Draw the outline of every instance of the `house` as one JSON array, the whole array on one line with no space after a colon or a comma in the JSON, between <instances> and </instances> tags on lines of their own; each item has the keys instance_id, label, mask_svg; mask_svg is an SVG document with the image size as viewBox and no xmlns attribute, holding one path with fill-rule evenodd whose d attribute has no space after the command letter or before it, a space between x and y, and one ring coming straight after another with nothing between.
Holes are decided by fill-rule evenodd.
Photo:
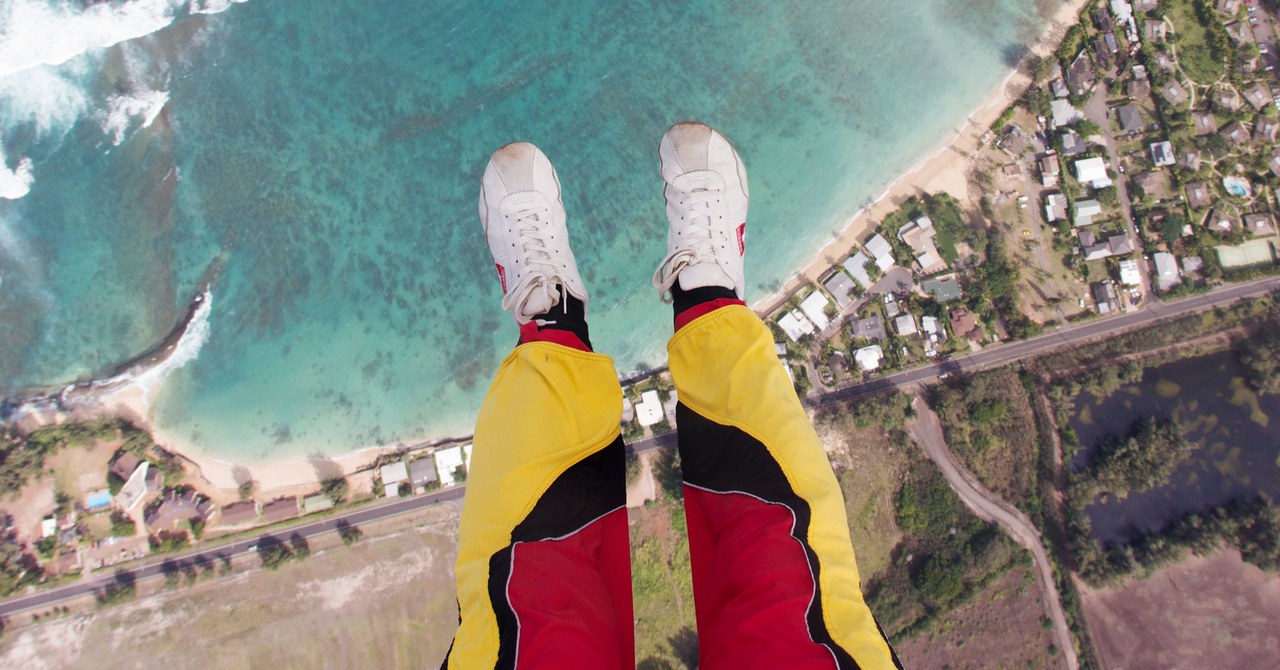
<instances>
[{"instance_id":1,"label":"house","mask_svg":"<svg viewBox=\"0 0 1280 670\"><path fill-rule=\"evenodd\" d=\"M127 482L142 462L139 458L129 452L122 452L112 461L108 467L109 474L114 476L122 482Z\"/></svg>"},{"instance_id":2,"label":"house","mask_svg":"<svg viewBox=\"0 0 1280 670\"><path fill-rule=\"evenodd\" d=\"M953 274L945 277L934 279L928 279L922 282L922 290L933 297L936 301L943 304L961 299L963 296L957 277Z\"/></svg>"},{"instance_id":3,"label":"house","mask_svg":"<svg viewBox=\"0 0 1280 670\"><path fill-rule=\"evenodd\" d=\"M1016 163L1011 163L1002 167L1001 171L1004 176L1014 178L1020 177L1023 173L1021 166Z\"/></svg>"},{"instance_id":4,"label":"house","mask_svg":"<svg viewBox=\"0 0 1280 670\"><path fill-rule=\"evenodd\" d=\"M1105 281L1092 284L1090 290L1100 314L1106 314L1119 309L1118 298L1113 285L1110 281Z\"/></svg>"},{"instance_id":5,"label":"house","mask_svg":"<svg viewBox=\"0 0 1280 670\"><path fill-rule=\"evenodd\" d=\"M1234 220L1229 216L1220 208L1214 208L1208 215L1205 220L1206 227L1212 230L1222 233L1229 233L1234 227Z\"/></svg>"},{"instance_id":6,"label":"house","mask_svg":"<svg viewBox=\"0 0 1280 670\"><path fill-rule=\"evenodd\" d=\"M1015 124L1011 124L1006 131L1004 136L1000 141L998 146L1011 155L1015 157L1021 155L1028 145L1028 139L1026 135L1019 126Z\"/></svg>"},{"instance_id":7,"label":"house","mask_svg":"<svg viewBox=\"0 0 1280 670\"><path fill-rule=\"evenodd\" d=\"M1137 12L1149 12L1155 10L1159 4L1159 0L1134 0L1132 4L1133 10ZM1149 21L1148 23L1153 23Z\"/></svg>"},{"instance_id":8,"label":"house","mask_svg":"<svg viewBox=\"0 0 1280 670\"><path fill-rule=\"evenodd\" d=\"M1151 195L1155 192L1163 189L1167 182L1167 177L1163 172L1145 171L1131 175L1131 181L1146 195Z\"/></svg>"},{"instance_id":9,"label":"house","mask_svg":"<svg viewBox=\"0 0 1280 670\"><path fill-rule=\"evenodd\" d=\"M1168 52L1162 51L1155 52L1155 64L1158 71L1163 74L1172 74L1176 68L1174 60Z\"/></svg>"},{"instance_id":10,"label":"house","mask_svg":"<svg viewBox=\"0 0 1280 670\"><path fill-rule=\"evenodd\" d=\"M1111 237L1106 241L1110 251L1110 255L1122 255L1134 252L1134 246L1127 234L1119 234Z\"/></svg>"},{"instance_id":11,"label":"house","mask_svg":"<svg viewBox=\"0 0 1280 670\"><path fill-rule=\"evenodd\" d=\"M1051 92L1054 98L1065 98L1069 96L1070 92L1066 84L1061 77L1053 78L1049 83Z\"/></svg>"},{"instance_id":12,"label":"house","mask_svg":"<svg viewBox=\"0 0 1280 670\"><path fill-rule=\"evenodd\" d=\"M1176 161L1174 155L1172 144L1168 141L1162 141L1153 143L1149 145L1149 150L1153 164L1157 167L1161 167L1174 165Z\"/></svg>"},{"instance_id":13,"label":"house","mask_svg":"<svg viewBox=\"0 0 1280 670\"><path fill-rule=\"evenodd\" d=\"M877 344L857 349L853 354L854 359L860 369L865 372L873 371L879 368L884 356L881 346Z\"/></svg>"},{"instance_id":14,"label":"house","mask_svg":"<svg viewBox=\"0 0 1280 670\"><path fill-rule=\"evenodd\" d=\"M1092 261L1104 259L1112 256L1125 254L1133 252L1132 243L1128 240L1127 235L1122 234L1113 236L1104 242L1096 242L1086 246L1082 244L1082 252L1086 261ZM1090 240L1094 239L1090 236Z\"/></svg>"},{"instance_id":15,"label":"house","mask_svg":"<svg viewBox=\"0 0 1280 670\"><path fill-rule=\"evenodd\" d=\"M1272 151L1267 160L1268 167L1273 174L1280 177L1280 148L1274 148Z\"/></svg>"},{"instance_id":16,"label":"house","mask_svg":"<svg viewBox=\"0 0 1280 670\"><path fill-rule=\"evenodd\" d=\"M873 283L869 275L865 269L870 260L865 252L860 251L845 261L842 265L847 272L865 289L869 288Z\"/></svg>"},{"instance_id":17,"label":"house","mask_svg":"<svg viewBox=\"0 0 1280 670\"><path fill-rule=\"evenodd\" d=\"M254 521L259 516L257 501L249 500L227 504L221 507L220 512L220 516L221 524L227 526L236 526Z\"/></svg>"},{"instance_id":18,"label":"house","mask_svg":"<svg viewBox=\"0 0 1280 670\"><path fill-rule=\"evenodd\" d=\"M132 511L143 498L149 493L160 490L161 479L162 475L159 468L153 468L148 461L141 461L128 477L116 496L116 500L120 507L126 511ZM154 486L151 484L154 479Z\"/></svg>"},{"instance_id":19,"label":"house","mask_svg":"<svg viewBox=\"0 0 1280 670\"><path fill-rule=\"evenodd\" d=\"M942 261L941 256L934 243L936 233L931 220L928 216L922 216L902 227L898 235L899 239L908 244L916 255L917 262L920 266L921 273L926 275L940 272L946 268L946 263Z\"/></svg>"},{"instance_id":20,"label":"house","mask_svg":"<svg viewBox=\"0 0 1280 670\"><path fill-rule=\"evenodd\" d=\"M213 510L213 505L193 490L179 491L171 489L145 512L144 521L147 527L154 532L177 530L180 524L195 519L205 520Z\"/></svg>"},{"instance_id":21,"label":"house","mask_svg":"<svg viewBox=\"0 0 1280 670\"><path fill-rule=\"evenodd\" d=\"M1120 260L1119 267L1119 272L1121 283L1127 286L1142 286L1142 281L1137 260L1133 259Z\"/></svg>"},{"instance_id":22,"label":"house","mask_svg":"<svg viewBox=\"0 0 1280 670\"><path fill-rule=\"evenodd\" d=\"M1232 45L1238 47L1246 43L1251 42L1252 32L1248 24L1242 21L1235 21L1226 24L1223 26Z\"/></svg>"},{"instance_id":23,"label":"house","mask_svg":"<svg viewBox=\"0 0 1280 670\"><path fill-rule=\"evenodd\" d=\"M1238 12L1241 0L1218 0L1216 6L1218 12L1224 16L1235 16Z\"/></svg>"},{"instance_id":24,"label":"house","mask_svg":"<svg viewBox=\"0 0 1280 670\"><path fill-rule=\"evenodd\" d=\"M1039 159L1039 167L1042 177L1041 181L1043 186L1048 187L1052 187L1057 185L1060 174L1060 166L1056 156L1050 154Z\"/></svg>"},{"instance_id":25,"label":"house","mask_svg":"<svg viewBox=\"0 0 1280 670\"><path fill-rule=\"evenodd\" d=\"M1277 138L1277 134L1280 129L1280 122L1275 119L1264 116L1260 116L1255 125L1253 138L1256 140L1274 143Z\"/></svg>"},{"instance_id":26,"label":"house","mask_svg":"<svg viewBox=\"0 0 1280 670\"><path fill-rule=\"evenodd\" d=\"M882 319L878 316L863 318L850 321L850 333L852 338L866 338L874 340L884 339L886 335L885 327Z\"/></svg>"},{"instance_id":27,"label":"house","mask_svg":"<svg viewBox=\"0 0 1280 670\"><path fill-rule=\"evenodd\" d=\"M439 449L434 452L434 457L440 482L444 486L453 486L460 470L464 474L469 468L472 444L464 444L443 449ZM655 391L654 395L645 400L661 409L661 403ZM642 417L641 411L637 404L637 414Z\"/></svg>"},{"instance_id":28,"label":"house","mask_svg":"<svg viewBox=\"0 0 1280 670\"><path fill-rule=\"evenodd\" d=\"M1094 232L1086 228L1078 230L1078 238L1081 248L1092 247L1097 243Z\"/></svg>"},{"instance_id":29,"label":"house","mask_svg":"<svg viewBox=\"0 0 1280 670\"><path fill-rule=\"evenodd\" d=\"M1165 41L1167 36L1167 25L1160 21L1148 20L1144 22L1144 28L1145 40L1149 43L1159 43Z\"/></svg>"},{"instance_id":30,"label":"house","mask_svg":"<svg viewBox=\"0 0 1280 670\"><path fill-rule=\"evenodd\" d=\"M829 325L830 321L824 310L832 303L821 291L814 291L800 303L800 308L810 322L812 322L819 331L823 330Z\"/></svg>"},{"instance_id":31,"label":"house","mask_svg":"<svg viewBox=\"0 0 1280 670\"><path fill-rule=\"evenodd\" d=\"M637 419L639 423L642 427L647 427L660 423L665 417L659 393L655 390L647 390L642 393L640 397L640 402L636 403Z\"/></svg>"},{"instance_id":32,"label":"house","mask_svg":"<svg viewBox=\"0 0 1280 670\"><path fill-rule=\"evenodd\" d=\"M1230 88L1219 88L1215 90L1213 97L1213 105L1215 110L1220 111L1237 111L1241 105L1240 97L1234 89Z\"/></svg>"},{"instance_id":33,"label":"house","mask_svg":"<svg viewBox=\"0 0 1280 670\"><path fill-rule=\"evenodd\" d=\"M962 308L951 309L949 315L951 328L951 332L957 337L964 337L972 341L979 342L983 339L982 329L978 325L974 316L969 310Z\"/></svg>"},{"instance_id":34,"label":"house","mask_svg":"<svg viewBox=\"0 0 1280 670\"><path fill-rule=\"evenodd\" d=\"M848 275L843 272L836 270L823 282L823 286L834 299L839 309L843 310L853 303L852 295L855 289L854 281Z\"/></svg>"},{"instance_id":35,"label":"house","mask_svg":"<svg viewBox=\"0 0 1280 670\"><path fill-rule=\"evenodd\" d=\"M1065 126L1071 125L1081 120L1083 116L1080 111L1071 104L1069 100L1063 99L1055 99L1050 104L1052 120L1052 124L1055 129Z\"/></svg>"},{"instance_id":36,"label":"house","mask_svg":"<svg viewBox=\"0 0 1280 670\"><path fill-rule=\"evenodd\" d=\"M1259 84L1255 83L1244 91L1244 95L1245 99L1256 111L1260 112L1272 101L1272 97L1264 87Z\"/></svg>"},{"instance_id":37,"label":"house","mask_svg":"<svg viewBox=\"0 0 1280 670\"><path fill-rule=\"evenodd\" d=\"M1045 207L1045 217L1048 222L1054 222L1066 219L1068 202L1064 194L1058 193L1052 193L1046 196Z\"/></svg>"},{"instance_id":38,"label":"house","mask_svg":"<svg viewBox=\"0 0 1280 670\"><path fill-rule=\"evenodd\" d=\"M1094 60L1097 68L1105 72L1111 68L1111 56L1116 52L1111 49L1111 45L1115 43L1114 33L1107 32L1094 40Z\"/></svg>"},{"instance_id":39,"label":"house","mask_svg":"<svg viewBox=\"0 0 1280 670\"><path fill-rule=\"evenodd\" d=\"M312 513L331 509L334 505L332 498L327 494L320 492L308 496L303 499L302 508L306 513Z\"/></svg>"},{"instance_id":40,"label":"house","mask_svg":"<svg viewBox=\"0 0 1280 670\"><path fill-rule=\"evenodd\" d=\"M1083 153L1087 150L1087 146L1083 138L1073 130L1069 129L1060 134L1064 154L1069 156L1076 155Z\"/></svg>"},{"instance_id":41,"label":"house","mask_svg":"<svg viewBox=\"0 0 1280 670\"><path fill-rule=\"evenodd\" d=\"M1106 188L1112 185L1112 181L1108 175L1104 160L1098 156L1079 160L1074 163L1077 181L1089 184L1096 189Z\"/></svg>"},{"instance_id":42,"label":"house","mask_svg":"<svg viewBox=\"0 0 1280 670\"><path fill-rule=\"evenodd\" d=\"M1074 223L1075 227L1083 227L1093 224L1093 217L1101 215L1102 211L1101 204L1096 200L1080 200L1075 203L1075 212Z\"/></svg>"},{"instance_id":43,"label":"house","mask_svg":"<svg viewBox=\"0 0 1280 670\"><path fill-rule=\"evenodd\" d=\"M1123 133L1129 134L1141 132L1145 125L1138 107L1134 104L1127 104L1116 108L1116 115Z\"/></svg>"},{"instance_id":44,"label":"house","mask_svg":"<svg viewBox=\"0 0 1280 670\"><path fill-rule=\"evenodd\" d=\"M1250 140L1250 135L1239 121L1233 121L1221 129L1219 133L1230 145L1238 147L1248 144Z\"/></svg>"},{"instance_id":45,"label":"house","mask_svg":"<svg viewBox=\"0 0 1280 670\"><path fill-rule=\"evenodd\" d=\"M899 316L895 319L895 329L900 336L905 336L917 334L918 332L915 320L913 315L907 313Z\"/></svg>"},{"instance_id":46,"label":"house","mask_svg":"<svg viewBox=\"0 0 1280 670\"><path fill-rule=\"evenodd\" d=\"M1203 269L1203 259L1199 256L1190 256L1182 258L1182 269L1184 274L1189 273L1196 273Z\"/></svg>"},{"instance_id":47,"label":"house","mask_svg":"<svg viewBox=\"0 0 1280 670\"><path fill-rule=\"evenodd\" d=\"M1110 14L1100 9L1091 13L1091 17L1099 33L1106 33L1114 31L1114 26Z\"/></svg>"},{"instance_id":48,"label":"house","mask_svg":"<svg viewBox=\"0 0 1280 670\"><path fill-rule=\"evenodd\" d=\"M1200 153L1198 150L1188 149L1179 154L1178 166L1183 169L1193 172L1199 171L1201 162Z\"/></svg>"},{"instance_id":49,"label":"house","mask_svg":"<svg viewBox=\"0 0 1280 670\"><path fill-rule=\"evenodd\" d=\"M1126 93L1129 98L1134 99L1139 99L1144 98L1150 95L1151 89L1150 81L1144 78L1131 80L1126 83Z\"/></svg>"},{"instance_id":50,"label":"house","mask_svg":"<svg viewBox=\"0 0 1280 670\"><path fill-rule=\"evenodd\" d=\"M380 475L384 488L384 495L389 497L397 494L399 485L403 482L408 482L408 467L402 459L397 461L383 465L380 470Z\"/></svg>"},{"instance_id":51,"label":"house","mask_svg":"<svg viewBox=\"0 0 1280 670\"><path fill-rule=\"evenodd\" d=\"M1244 224L1246 231L1255 236L1265 236L1275 234L1275 228L1272 220L1269 215L1261 213L1247 214L1244 218Z\"/></svg>"},{"instance_id":52,"label":"house","mask_svg":"<svg viewBox=\"0 0 1280 670\"><path fill-rule=\"evenodd\" d=\"M1188 94L1184 88L1180 85L1176 79L1170 79L1160 90L1161 96L1172 106L1180 106L1189 99Z\"/></svg>"},{"instance_id":53,"label":"house","mask_svg":"<svg viewBox=\"0 0 1280 670\"><path fill-rule=\"evenodd\" d=\"M785 314L777 320L777 324L781 328L791 341L799 341L802 337L814 333L814 326L797 310L793 310Z\"/></svg>"},{"instance_id":54,"label":"house","mask_svg":"<svg viewBox=\"0 0 1280 670\"><path fill-rule=\"evenodd\" d=\"M1196 136L1205 136L1218 130L1216 120L1212 112L1206 110L1204 111L1197 110L1192 112L1193 125Z\"/></svg>"},{"instance_id":55,"label":"house","mask_svg":"<svg viewBox=\"0 0 1280 670\"><path fill-rule=\"evenodd\" d=\"M894 260L891 245L883 236L877 233L864 244L864 248L871 256L874 259L877 266L882 272L887 270L894 265Z\"/></svg>"},{"instance_id":56,"label":"house","mask_svg":"<svg viewBox=\"0 0 1280 670\"><path fill-rule=\"evenodd\" d=\"M271 524L286 520L297 515L299 511L299 507L297 498L293 496L289 496L280 498L268 503L264 504L262 508L262 516L265 524Z\"/></svg>"},{"instance_id":57,"label":"house","mask_svg":"<svg viewBox=\"0 0 1280 670\"><path fill-rule=\"evenodd\" d=\"M439 482L435 459L432 455L412 460L409 465L409 476L411 485L417 490L423 490L427 488L431 485Z\"/></svg>"},{"instance_id":58,"label":"house","mask_svg":"<svg viewBox=\"0 0 1280 670\"><path fill-rule=\"evenodd\" d=\"M921 320L921 328L927 338L934 342L940 342L945 339L946 335L942 328L940 321L936 318L932 316L923 316Z\"/></svg>"},{"instance_id":59,"label":"house","mask_svg":"<svg viewBox=\"0 0 1280 670\"><path fill-rule=\"evenodd\" d=\"M884 297L885 310L886 314L889 318L895 318L901 313L901 309L894 299L892 295L886 294Z\"/></svg>"},{"instance_id":60,"label":"house","mask_svg":"<svg viewBox=\"0 0 1280 670\"><path fill-rule=\"evenodd\" d=\"M1182 282L1178 270L1178 266L1176 258L1171 254L1167 252L1158 252L1152 255L1156 271L1155 280L1160 291L1167 291Z\"/></svg>"},{"instance_id":61,"label":"house","mask_svg":"<svg viewBox=\"0 0 1280 670\"><path fill-rule=\"evenodd\" d=\"M1199 209L1211 205L1211 192L1207 183L1200 181L1186 184L1185 191L1188 204L1193 209Z\"/></svg>"},{"instance_id":62,"label":"house","mask_svg":"<svg viewBox=\"0 0 1280 670\"><path fill-rule=\"evenodd\" d=\"M1066 76L1068 86L1074 95L1081 96L1087 93L1095 85L1096 81L1093 67L1085 50L1081 50L1070 66Z\"/></svg>"}]
</instances>

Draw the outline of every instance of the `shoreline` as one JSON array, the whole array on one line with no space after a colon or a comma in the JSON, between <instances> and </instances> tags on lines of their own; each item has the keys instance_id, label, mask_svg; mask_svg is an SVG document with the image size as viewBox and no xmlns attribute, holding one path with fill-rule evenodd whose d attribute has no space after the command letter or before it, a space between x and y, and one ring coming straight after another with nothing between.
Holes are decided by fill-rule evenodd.
<instances>
[{"instance_id":1,"label":"shoreline","mask_svg":"<svg viewBox=\"0 0 1280 670\"><path fill-rule=\"evenodd\" d=\"M384 456L470 442L471 436L438 437L408 445L372 445L332 455L285 455L258 460L232 460L202 451L183 439L160 429L155 422L151 391L163 381L163 373L142 381L147 372L163 368L190 333L198 305L210 303L207 282L191 305L186 321L158 346L120 365L111 379L78 384L44 398L27 398L25 415L43 424L69 419L110 416L127 419L151 433L156 445L191 465L191 477L207 485L205 493L221 503L236 500L239 486L247 478L256 483L255 494L259 499L314 492L321 480L334 475L371 477L371 469ZM1020 61L944 141L909 168L886 183L870 203L859 209L827 243L812 253L797 272L783 282L780 289L751 303L751 308L764 317L773 312L798 289L815 282L851 252L887 216L911 196L924 192L948 192L969 211L978 208L967 183L972 154L979 149L991 125L1031 82L1027 67L1030 56L1050 56L1067 28L1074 23L1087 0L1070 0L1055 11ZM73 402L62 403L74 391ZM166 372L186 363L180 360ZM635 371L623 377L635 380ZM364 482L352 481L353 490ZM58 401L59 407L49 405L47 401Z\"/></svg>"}]
</instances>

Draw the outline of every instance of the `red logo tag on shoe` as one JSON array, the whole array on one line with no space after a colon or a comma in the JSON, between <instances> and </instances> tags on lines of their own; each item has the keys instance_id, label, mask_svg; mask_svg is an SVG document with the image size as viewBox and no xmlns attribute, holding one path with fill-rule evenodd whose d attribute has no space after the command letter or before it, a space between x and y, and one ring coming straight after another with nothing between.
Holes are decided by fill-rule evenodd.
<instances>
[{"instance_id":1,"label":"red logo tag on shoe","mask_svg":"<svg viewBox=\"0 0 1280 670\"><path fill-rule=\"evenodd\" d=\"M505 269L499 264L495 263L495 265L502 287L504 295L507 291L507 289L505 274Z\"/></svg>"},{"instance_id":2,"label":"red logo tag on shoe","mask_svg":"<svg viewBox=\"0 0 1280 670\"><path fill-rule=\"evenodd\" d=\"M737 240L741 256L745 255L745 221L737 228L736 233Z\"/></svg>"}]
</instances>

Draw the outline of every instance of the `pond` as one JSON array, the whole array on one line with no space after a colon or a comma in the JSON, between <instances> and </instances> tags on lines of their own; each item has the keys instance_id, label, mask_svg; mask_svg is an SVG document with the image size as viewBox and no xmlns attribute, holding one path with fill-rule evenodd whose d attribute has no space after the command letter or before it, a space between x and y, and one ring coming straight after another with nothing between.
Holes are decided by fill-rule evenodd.
<instances>
[{"instance_id":1,"label":"pond","mask_svg":"<svg viewBox=\"0 0 1280 670\"><path fill-rule=\"evenodd\" d=\"M1126 436L1134 420L1147 416L1176 421L1187 440L1199 445L1172 474L1168 484L1148 491L1132 492L1122 498L1102 496L1087 508L1095 540L1125 542L1134 529L1155 531L1186 513L1222 504L1238 497L1251 497L1261 492L1280 499L1280 396L1255 394L1233 352L1226 351L1146 369L1140 384L1125 386L1105 399L1084 393L1076 400L1074 417L1070 421L1084 447L1071 463L1072 470L1084 467L1100 439L1109 433Z\"/></svg>"}]
</instances>

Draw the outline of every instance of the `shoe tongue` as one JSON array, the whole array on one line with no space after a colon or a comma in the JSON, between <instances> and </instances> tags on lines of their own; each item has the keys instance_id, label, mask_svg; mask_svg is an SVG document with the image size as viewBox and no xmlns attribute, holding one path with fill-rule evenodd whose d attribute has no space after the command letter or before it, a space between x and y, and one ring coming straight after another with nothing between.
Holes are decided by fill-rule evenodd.
<instances>
[{"instance_id":1,"label":"shoe tongue","mask_svg":"<svg viewBox=\"0 0 1280 670\"><path fill-rule=\"evenodd\" d=\"M686 192L695 192L717 190L723 190L723 180L719 174L708 170L696 170L679 175L671 182L673 187Z\"/></svg>"}]
</instances>

